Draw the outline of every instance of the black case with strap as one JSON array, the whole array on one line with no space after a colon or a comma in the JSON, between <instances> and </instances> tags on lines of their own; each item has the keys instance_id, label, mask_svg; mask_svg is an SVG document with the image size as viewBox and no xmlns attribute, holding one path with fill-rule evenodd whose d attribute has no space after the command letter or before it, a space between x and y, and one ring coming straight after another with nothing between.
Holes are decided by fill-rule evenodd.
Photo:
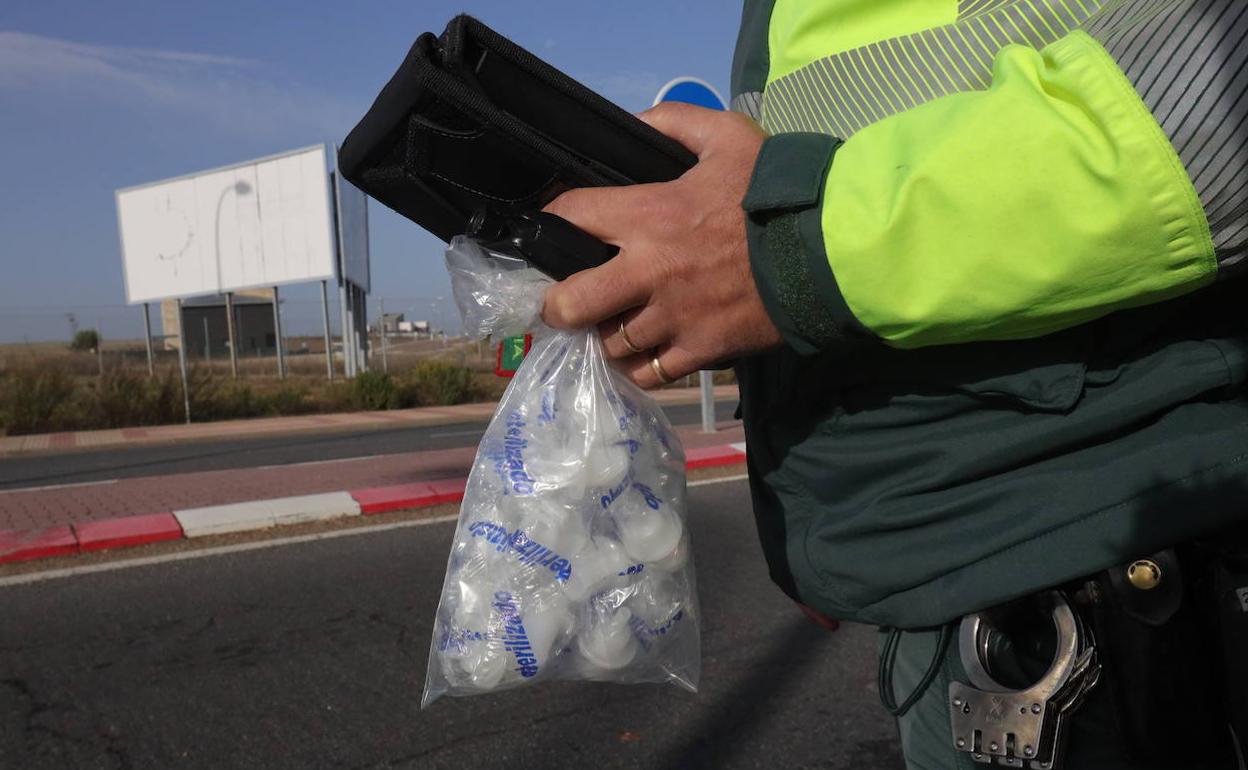
<instances>
[{"instance_id":1,"label":"black case with strap","mask_svg":"<svg viewBox=\"0 0 1248 770\"><path fill-rule=\"evenodd\" d=\"M1160 583L1150 590L1133 587L1127 577L1127 564L1096 575L1096 598L1089 611L1114 705L1111 713L1124 742L1124 755L1166 767L1231 766L1248 725L1248 531L1225 531L1218 540L1189 543L1148 556L1147 561L1159 567Z\"/></svg>"},{"instance_id":2,"label":"black case with strap","mask_svg":"<svg viewBox=\"0 0 1248 770\"><path fill-rule=\"evenodd\" d=\"M462 14L451 21L440 37L426 32L416 40L404 61L342 145L338 161L344 177L381 202L445 240L467 231L471 217L483 208L503 217L533 215L561 192L573 188L671 181L697 162L696 155L473 18ZM588 260L603 261L608 250Z\"/></svg>"}]
</instances>

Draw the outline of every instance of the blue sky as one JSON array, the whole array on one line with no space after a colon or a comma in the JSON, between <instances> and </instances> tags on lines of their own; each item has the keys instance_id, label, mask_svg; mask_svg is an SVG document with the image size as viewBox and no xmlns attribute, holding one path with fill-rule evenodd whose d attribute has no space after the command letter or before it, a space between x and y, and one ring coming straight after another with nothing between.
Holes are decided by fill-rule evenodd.
<instances>
[{"instance_id":1,"label":"blue sky","mask_svg":"<svg viewBox=\"0 0 1248 770\"><path fill-rule=\"evenodd\" d=\"M469 12L629 110L645 109L662 83L679 74L701 76L727 95L731 55L740 14L740 1L656 2L651 0L558 2L324 1L218 2L6 0L0 4L0 165L6 180L0 187L0 342L67 338L65 313L74 312L82 326L101 324L106 338L138 337L142 330L140 310L125 307L113 193L114 189L321 142L340 142L422 30L438 31L459 11ZM430 317L435 297L448 295L439 241L375 203L369 203L375 315L377 298L415 318ZM318 293L310 286L287 291L286 324L295 333L315 332L319 325ZM453 325L453 312L445 301L436 309L442 323Z\"/></svg>"}]
</instances>

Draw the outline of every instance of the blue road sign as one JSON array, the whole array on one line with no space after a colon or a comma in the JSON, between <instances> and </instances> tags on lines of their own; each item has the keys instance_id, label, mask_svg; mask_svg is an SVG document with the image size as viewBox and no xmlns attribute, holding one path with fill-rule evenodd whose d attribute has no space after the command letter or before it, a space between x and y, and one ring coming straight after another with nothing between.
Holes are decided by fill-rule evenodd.
<instances>
[{"instance_id":1,"label":"blue road sign","mask_svg":"<svg viewBox=\"0 0 1248 770\"><path fill-rule=\"evenodd\" d=\"M726 110L726 104L715 88L703 80L687 76L683 76L674 79L661 88L654 101L656 105L662 102L680 102L717 110Z\"/></svg>"}]
</instances>

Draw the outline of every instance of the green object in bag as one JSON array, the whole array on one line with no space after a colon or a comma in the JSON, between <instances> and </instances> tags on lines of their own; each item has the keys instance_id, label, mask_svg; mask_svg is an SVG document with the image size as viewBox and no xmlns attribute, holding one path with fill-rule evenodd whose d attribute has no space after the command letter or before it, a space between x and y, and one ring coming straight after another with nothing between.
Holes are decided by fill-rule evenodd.
<instances>
[{"instance_id":1,"label":"green object in bag","mask_svg":"<svg viewBox=\"0 0 1248 770\"><path fill-rule=\"evenodd\" d=\"M501 377L513 377L532 345L532 335L519 335L505 338L499 345L495 370L495 374Z\"/></svg>"}]
</instances>

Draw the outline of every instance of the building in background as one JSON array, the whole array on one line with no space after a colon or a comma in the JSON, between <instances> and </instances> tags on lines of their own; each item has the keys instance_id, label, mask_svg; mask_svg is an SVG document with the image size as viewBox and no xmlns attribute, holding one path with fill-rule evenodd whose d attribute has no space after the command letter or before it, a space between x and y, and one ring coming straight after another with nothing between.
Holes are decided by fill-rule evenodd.
<instances>
[{"instance_id":1,"label":"building in background","mask_svg":"<svg viewBox=\"0 0 1248 770\"><path fill-rule=\"evenodd\" d=\"M182 304L188 356L198 358L224 357L229 355L226 304L224 294L186 299ZM273 291L260 289L234 292L233 303L239 357L273 355L276 347L276 336L273 309ZM160 306L165 350L177 350L179 343L178 305L176 300L164 300Z\"/></svg>"},{"instance_id":2,"label":"building in background","mask_svg":"<svg viewBox=\"0 0 1248 770\"><path fill-rule=\"evenodd\" d=\"M398 333L406 335L411 335L419 337L430 337L430 323L427 321L411 321L401 320L398 325Z\"/></svg>"},{"instance_id":3,"label":"building in background","mask_svg":"<svg viewBox=\"0 0 1248 770\"><path fill-rule=\"evenodd\" d=\"M380 321L381 329L388 335L394 335L400 333L405 322L403 313L384 313Z\"/></svg>"}]
</instances>

